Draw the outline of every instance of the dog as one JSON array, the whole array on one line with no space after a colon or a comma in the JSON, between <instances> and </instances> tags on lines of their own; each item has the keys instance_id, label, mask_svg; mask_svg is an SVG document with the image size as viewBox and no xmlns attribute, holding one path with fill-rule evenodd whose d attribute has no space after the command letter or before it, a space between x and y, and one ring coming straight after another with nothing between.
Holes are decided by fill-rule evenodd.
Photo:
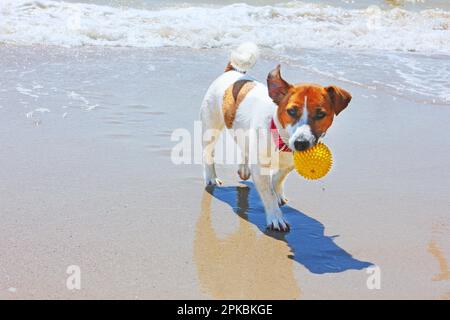
<instances>
[{"instance_id":1,"label":"dog","mask_svg":"<svg viewBox=\"0 0 450 320\"><path fill-rule=\"evenodd\" d=\"M324 87L316 84L291 84L282 78L279 64L267 75L267 86L245 75L255 64L259 55L259 48L254 43L244 43L231 52L230 59L223 73L210 85L201 104L200 113L203 134L209 132L210 139L202 138L205 185L223 185L222 181L217 177L214 160L214 148L218 138L225 127L232 131L236 129L259 132L255 139L245 140L234 137L242 152L242 162L239 166L238 174L243 181L252 178L264 205L267 227L272 230L286 232L291 228L285 219L280 208L287 201L284 195L284 182L289 173L294 169L292 151L304 151L313 146L325 135L328 128L332 125L334 117L341 113L351 101L352 95L342 88L335 86ZM256 152L258 161L249 161L251 152Z\"/></svg>"}]
</instances>

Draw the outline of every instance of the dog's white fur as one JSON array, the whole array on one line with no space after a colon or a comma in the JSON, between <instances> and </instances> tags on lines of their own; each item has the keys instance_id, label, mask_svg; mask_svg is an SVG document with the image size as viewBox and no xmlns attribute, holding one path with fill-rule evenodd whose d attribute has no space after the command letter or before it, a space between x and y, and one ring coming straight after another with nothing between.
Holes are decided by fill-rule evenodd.
<instances>
[{"instance_id":1,"label":"dog's white fur","mask_svg":"<svg viewBox=\"0 0 450 320\"><path fill-rule=\"evenodd\" d=\"M248 130L260 133L257 141L250 145L243 143L240 139L235 139L243 153L243 162L239 167L239 175L244 179L248 179L251 175L262 200L266 214L267 225L277 230L288 230L289 226L282 213L279 206L285 202L283 188L284 180L294 167L292 152L278 152L271 136L270 123L273 118L279 132L284 141L294 150L294 142L300 138L310 139L314 138L306 121L299 121L292 127L282 128L277 118L277 106L269 96L267 86L255 81L255 86L245 97L237 110L232 129L239 129ZM203 140L204 177L206 185L221 185L222 183L217 176L214 163L214 145L225 125L222 107L225 90L238 80L243 77L243 73L231 70L218 77L209 87L202 103L200 113L203 132L214 132L213 140ZM232 66L238 70L246 70L256 62L255 46L246 44L237 49L238 53L230 57L239 56L241 60L234 60ZM260 161L254 165L249 163L249 149L258 149L257 157Z\"/></svg>"}]
</instances>

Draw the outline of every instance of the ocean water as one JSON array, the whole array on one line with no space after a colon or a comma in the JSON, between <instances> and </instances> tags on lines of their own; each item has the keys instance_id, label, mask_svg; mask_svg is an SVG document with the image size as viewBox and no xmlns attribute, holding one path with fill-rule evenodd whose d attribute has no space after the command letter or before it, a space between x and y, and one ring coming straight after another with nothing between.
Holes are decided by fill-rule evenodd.
<instances>
[{"instance_id":1,"label":"ocean water","mask_svg":"<svg viewBox=\"0 0 450 320\"><path fill-rule=\"evenodd\" d=\"M284 0L244 0L240 1L230 0L97 0L93 1L87 0L70 0L67 2L76 2L93 3L105 5L130 7L139 8L155 8L169 6L173 4L196 5L214 5L218 6L223 5L227 5L237 3L243 3L256 6L271 5L276 5L282 3ZM365 8L371 5L376 5L384 8L399 7L411 10L432 9L437 8L450 9L450 3L446 0L320 0L312 2L321 4L349 8ZM293 2L300 2L298 1L290 1Z\"/></svg>"},{"instance_id":2,"label":"ocean water","mask_svg":"<svg viewBox=\"0 0 450 320\"><path fill-rule=\"evenodd\" d=\"M149 48L169 47L175 50L183 48L228 50L244 41L255 41L263 50L263 55L328 76L331 82L337 79L425 103L449 105L450 101L450 1L407 0L375 1L328 0L311 2L301 1L284 2L269 0L254 0L237 3L227 0L215 1L107 0L85 1L17 0L0 0L0 43L24 46L33 45L49 45L75 48L82 46Z\"/></svg>"}]
</instances>

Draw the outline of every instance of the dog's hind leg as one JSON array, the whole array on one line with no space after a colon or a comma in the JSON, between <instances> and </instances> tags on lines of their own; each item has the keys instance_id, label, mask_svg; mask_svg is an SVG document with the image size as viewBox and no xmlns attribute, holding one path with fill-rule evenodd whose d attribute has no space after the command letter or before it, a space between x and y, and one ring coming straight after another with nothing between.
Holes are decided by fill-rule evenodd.
<instances>
[{"instance_id":1,"label":"dog's hind leg","mask_svg":"<svg viewBox=\"0 0 450 320\"><path fill-rule=\"evenodd\" d=\"M244 181L249 179L251 175L251 173L249 165L249 141L248 132L241 130L235 130L235 134L234 139L237 145L238 145L241 152L241 162L239 165L238 174L240 178L240 179L245 180Z\"/></svg>"},{"instance_id":2,"label":"dog's hind leg","mask_svg":"<svg viewBox=\"0 0 450 320\"><path fill-rule=\"evenodd\" d=\"M251 174L250 169L248 163L249 162L247 162L239 165L238 173L239 177L243 180L247 180L249 179Z\"/></svg>"},{"instance_id":3,"label":"dog's hind leg","mask_svg":"<svg viewBox=\"0 0 450 320\"><path fill-rule=\"evenodd\" d=\"M215 167L215 161L214 157L215 153L215 146L224 127L224 122L217 109L210 105L208 105L208 101L204 100L202 106L200 114L202 125L202 136L203 158L203 170L204 180L206 185L221 185L223 184L221 180L217 178Z\"/></svg>"}]
</instances>

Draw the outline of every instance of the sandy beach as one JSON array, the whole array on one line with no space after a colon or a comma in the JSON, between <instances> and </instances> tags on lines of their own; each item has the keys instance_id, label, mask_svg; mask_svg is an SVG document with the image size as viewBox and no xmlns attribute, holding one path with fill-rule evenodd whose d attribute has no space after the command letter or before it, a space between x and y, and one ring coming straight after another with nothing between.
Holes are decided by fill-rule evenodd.
<instances>
[{"instance_id":1,"label":"sandy beach","mask_svg":"<svg viewBox=\"0 0 450 320\"><path fill-rule=\"evenodd\" d=\"M293 172L286 183L290 214L302 219L292 232L292 239L263 234L259 220L263 214L252 186L245 188L239 183L235 166L219 166L218 171L227 186L212 193L204 189L200 165L173 165L170 159L172 131L177 128L191 129L198 116L199 103L209 83L222 71L227 52L223 50L155 50L33 47L1 46L0 50L2 77L0 108L0 185L1 191L0 259L1 263L0 294L1 299L43 298L48 299L114 298L137 299L285 298L289 299L344 298L402 298L449 299L449 193L450 189L448 123L450 110L447 106L426 104L355 85L332 81L353 93L351 105L336 121L325 140L333 152L335 162L331 173L317 182L306 181ZM283 67L287 80L328 84L332 80L287 64ZM368 290L366 283L369 273L352 268L355 261L377 265L381 271L381 290ZM80 266L82 276L82 289L71 291L66 288L66 268L71 265ZM309 261L298 257L309 244L321 246L324 240L332 245L332 252L323 251ZM278 61L262 58L251 74L263 81L267 71ZM320 229L305 242L301 221L308 227ZM352 261L348 267L331 255L349 254Z\"/></svg>"},{"instance_id":2,"label":"sandy beach","mask_svg":"<svg viewBox=\"0 0 450 320\"><path fill-rule=\"evenodd\" d=\"M195 0L189 3L139 0L125 1L20 1L4 0L0 5L0 299L450 299L450 162L449 9L447 1L319 1L315 3L256 0L241 4ZM291 83L305 82L341 86L354 96L348 108L339 115L323 140L332 151L334 162L331 172L321 180L308 181L293 172L286 182L287 205L281 209L293 226L287 235L266 231L263 208L253 183L239 181L236 165L218 164L217 171L225 186L205 189L200 163L174 165L171 155L176 142L171 135L178 129L194 134L201 101L210 83L223 72L231 48L249 39L261 47L261 57L249 75L264 83L268 72L281 62L283 75ZM74 266L80 273L79 289L67 285Z\"/></svg>"}]
</instances>

